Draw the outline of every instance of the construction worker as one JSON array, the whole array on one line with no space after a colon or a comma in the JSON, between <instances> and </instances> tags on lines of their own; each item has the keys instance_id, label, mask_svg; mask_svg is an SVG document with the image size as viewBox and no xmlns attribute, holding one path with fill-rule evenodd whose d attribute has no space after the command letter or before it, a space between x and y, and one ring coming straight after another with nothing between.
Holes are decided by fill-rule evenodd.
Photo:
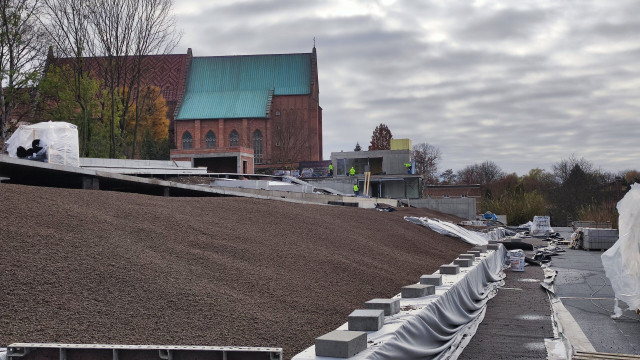
<instances>
[{"instance_id":1,"label":"construction worker","mask_svg":"<svg viewBox=\"0 0 640 360\"><path fill-rule=\"evenodd\" d=\"M409 161L409 163L405 163L404 165L408 172L408 174L411 174L412 172L412 165Z\"/></svg>"},{"instance_id":2,"label":"construction worker","mask_svg":"<svg viewBox=\"0 0 640 360\"><path fill-rule=\"evenodd\" d=\"M331 162L329 165L329 176L333 176L333 166Z\"/></svg>"},{"instance_id":3,"label":"construction worker","mask_svg":"<svg viewBox=\"0 0 640 360\"><path fill-rule=\"evenodd\" d=\"M354 193L356 197L359 196L359 188L357 184L357 182L353 187Z\"/></svg>"},{"instance_id":4,"label":"construction worker","mask_svg":"<svg viewBox=\"0 0 640 360\"><path fill-rule=\"evenodd\" d=\"M355 176L356 172L353 166L352 166L350 170L349 171L349 176Z\"/></svg>"}]
</instances>

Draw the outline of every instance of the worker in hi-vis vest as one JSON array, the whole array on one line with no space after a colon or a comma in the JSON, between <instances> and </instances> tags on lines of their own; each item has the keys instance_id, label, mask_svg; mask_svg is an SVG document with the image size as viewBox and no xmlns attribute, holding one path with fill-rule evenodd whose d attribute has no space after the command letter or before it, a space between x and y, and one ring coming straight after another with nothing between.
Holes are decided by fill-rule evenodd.
<instances>
[{"instance_id":1,"label":"worker in hi-vis vest","mask_svg":"<svg viewBox=\"0 0 640 360\"><path fill-rule=\"evenodd\" d=\"M353 166L352 166L350 170L349 171L349 175L351 176L355 176L356 172Z\"/></svg>"},{"instance_id":2,"label":"worker in hi-vis vest","mask_svg":"<svg viewBox=\"0 0 640 360\"><path fill-rule=\"evenodd\" d=\"M404 165L408 172L408 174L411 174L412 172L412 165L409 161L409 163L405 163Z\"/></svg>"},{"instance_id":3,"label":"worker in hi-vis vest","mask_svg":"<svg viewBox=\"0 0 640 360\"><path fill-rule=\"evenodd\" d=\"M333 176L333 166L331 162L329 165L329 176Z\"/></svg>"},{"instance_id":4,"label":"worker in hi-vis vest","mask_svg":"<svg viewBox=\"0 0 640 360\"><path fill-rule=\"evenodd\" d=\"M359 194L359 188L357 184L356 183L353 187L354 192L355 196L358 196Z\"/></svg>"}]
</instances>

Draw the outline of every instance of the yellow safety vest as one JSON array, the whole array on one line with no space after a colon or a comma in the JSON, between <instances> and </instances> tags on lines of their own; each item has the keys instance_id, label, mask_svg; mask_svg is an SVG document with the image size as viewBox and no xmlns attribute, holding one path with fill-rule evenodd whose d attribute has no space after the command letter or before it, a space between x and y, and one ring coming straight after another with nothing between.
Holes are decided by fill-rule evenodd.
<instances>
[{"instance_id":1,"label":"yellow safety vest","mask_svg":"<svg viewBox=\"0 0 640 360\"><path fill-rule=\"evenodd\" d=\"M354 185L353 190L354 188L354 192L355 192L359 191L359 187L356 185Z\"/></svg>"},{"instance_id":2,"label":"yellow safety vest","mask_svg":"<svg viewBox=\"0 0 640 360\"><path fill-rule=\"evenodd\" d=\"M352 175L355 175L355 169L352 167L349 172L351 176Z\"/></svg>"}]
</instances>

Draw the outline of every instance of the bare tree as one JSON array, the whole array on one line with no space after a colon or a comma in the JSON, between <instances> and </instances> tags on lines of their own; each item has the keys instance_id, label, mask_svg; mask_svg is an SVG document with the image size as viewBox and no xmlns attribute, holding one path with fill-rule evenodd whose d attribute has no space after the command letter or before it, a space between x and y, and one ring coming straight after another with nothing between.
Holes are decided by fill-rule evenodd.
<instances>
[{"instance_id":1,"label":"bare tree","mask_svg":"<svg viewBox=\"0 0 640 360\"><path fill-rule=\"evenodd\" d=\"M478 184L485 185L500 179L505 175L501 168L494 162L490 160L488 160L480 164L469 165L463 169L458 171L457 175L458 183L463 184Z\"/></svg>"},{"instance_id":2,"label":"bare tree","mask_svg":"<svg viewBox=\"0 0 640 360\"><path fill-rule=\"evenodd\" d=\"M584 172L588 174L594 173L594 165L589 161L582 157L578 159L575 154L571 154L571 156L567 159L563 159L556 163L552 164L552 171L555 176L557 180L560 184L564 183L569 177L573 169L578 165L580 169Z\"/></svg>"},{"instance_id":3,"label":"bare tree","mask_svg":"<svg viewBox=\"0 0 640 360\"><path fill-rule=\"evenodd\" d=\"M116 119L120 119L118 124L120 133L126 132L126 116L134 98L142 84L144 59L148 55L166 53L171 51L179 40L180 34L174 31L175 23L172 13L172 0L88 0L91 9L89 17L96 39L95 43L94 54L107 57L103 68L110 97L111 156L116 157ZM134 126L134 140L137 135L137 120ZM116 114L116 107L120 108L120 113Z\"/></svg>"},{"instance_id":4,"label":"bare tree","mask_svg":"<svg viewBox=\"0 0 640 360\"><path fill-rule=\"evenodd\" d=\"M274 144L273 158L276 163L286 167L300 160L304 155L303 153L308 145L308 140L302 124L302 116L299 109L290 109L281 111L281 115L274 117L272 127L272 137Z\"/></svg>"},{"instance_id":5,"label":"bare tree","mask_svg":"<svg viewBox=\"0 0 640 360\"><path fill-rule=\"evenodd\" d=\"M176 25L175 19L172 14L172 0L139 0L137 4L140 17L136 23L136 38L135 61L133 65L133 74L129 88L135 88L135 96L136 102L140 95L140 90L145 72L149 70L145 65L144 60L146 56L156 54L166 54L171 52L179 42L182 34L175 31ZM139 118L139 112L136 112L133 133L132 157L134 157L138 132ZM126 116L126 110L129 106L123 106L123 116Z\"/></svg>"},{"instance_id":6,"label":"bare tree","mask_svg":"<svg viewBox=\"0 0 640 360\"><path fill-rule=\"evenodd\" d=\"M110 157L116 157L118 138L125 138L128 131L132 135L131 157L135 156L139 121L139 113L135 113L132 128L127 128L127 114L140 95L140 90L144 85L145 59L148 55L170 53L177 44L182 34L174 30L176 23L172 12L173 0L43 0L47 11L47 16L43 17L43 22L47 23L52 43L56 45L56 55L73 58L73 73L79 86L89 65L101 75L109 96L108 104L103 104L110 130ZM82 103L78 92L78 103L83 113L84 122L89 122L86 106ZM87 65L85 58L88 54L96 57Z\"/></svg>"},{"instance_id":7,"label":"bare tree","mask_svg":"<svg viewBox=\"0 0 640 360\"><path fill-rule=\"evenodd\" d=\"M18 122L32 112L32 96L31 92L39 74L44 59L43 38L37 19L36 13L39 4L37 0L0 0L0 68L1 84L0 88L1 124L0 138L4 144L8 134L10 117Z\"/></svg>"},{"instance_id":8,"label":"bare tree","mask_svg":"<svg viewBox=\"0 0 640 360\"><path fill-rule=\"evenodd\" d=\"M425 181L429 184L434 184L438 183L438 165L441 159L441 153L439 148L427 143L421 143L413 146L412 156L415 162L415 173L418 174L423 175Z\"/></svg>"},{"instance_id":9,"label":"bare tree","mask_svg":"<svg viewBox=\"0 0 640 360\"><path fill-rule=\"evenodd\" d=\"M84 59L93 40L88 21L89 8L87 0L41 0L46 11L41 15L41 20L49 35L48 40L54 45L50 55L56 58L69 58L73 60L63 63L71 70L61 73L68 78L66 82L71 85L74 95L75 102L80 109L79 119L81 154L88 156L89 124L91 115L88 104L96 99L89 99L83 88L90 76L90 72ZM55 66L59 64L49 64Z\"/></svg>"}]
</instances>

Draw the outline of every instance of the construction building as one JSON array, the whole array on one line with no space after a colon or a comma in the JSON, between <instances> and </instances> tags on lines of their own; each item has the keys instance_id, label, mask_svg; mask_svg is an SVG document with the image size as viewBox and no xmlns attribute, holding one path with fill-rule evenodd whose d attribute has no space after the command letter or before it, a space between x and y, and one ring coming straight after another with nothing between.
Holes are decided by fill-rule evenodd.
<instances>
[{"instance_id":1,"label":"construction building","mask_svg":"<svg viewBox=\"0 0 640 360\"><path fill-rule=\"evenodd\" d=\"M315 179L305 179L311 183L330 188L345 193L353 193L353 185L357 183L360 189L365 189L365 171L371 174L369 181L369 192L363 195L377 198L412 199L420 198L420 189L421 175L409 174L404 163L411 163L411 150L376 150L372 151L331 152L331 163L335 170L333 178ZM349 171L353 167L355 171L355 176L349 176Z\"/></svg>"}]
</instances>

